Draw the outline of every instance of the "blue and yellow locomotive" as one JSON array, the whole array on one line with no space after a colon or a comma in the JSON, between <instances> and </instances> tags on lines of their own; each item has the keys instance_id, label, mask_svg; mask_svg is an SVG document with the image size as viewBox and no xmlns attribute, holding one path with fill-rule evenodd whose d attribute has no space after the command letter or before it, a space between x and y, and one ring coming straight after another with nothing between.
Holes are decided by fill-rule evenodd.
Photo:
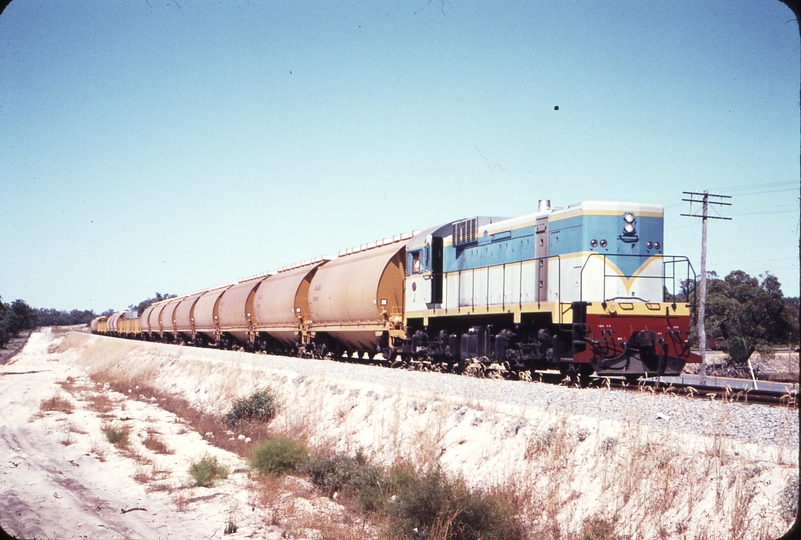
<instances>
[{"instance_id":1,"label":"blue and yellow locomotive","mask_svg":"<svg viewBox=\"0 0 801 540\"><path fill-rule=\"evenodd\" d=\"M664 301L666 288L673 291L682 280L695 278L687 258L663 255L663 208L652 204L589 201L561 208L551 208L548 201L540 201L538 213L516 218L478 217L459 221L421 233L406 245L406 284L405 325L411 337L400 346L403 354L450 362L478 359L485 363L498 362L513 370L558 369L565 373L611 375L678 374L687 362L700 361L688 348L689 305Z\"/></svg>"}]
</instances>

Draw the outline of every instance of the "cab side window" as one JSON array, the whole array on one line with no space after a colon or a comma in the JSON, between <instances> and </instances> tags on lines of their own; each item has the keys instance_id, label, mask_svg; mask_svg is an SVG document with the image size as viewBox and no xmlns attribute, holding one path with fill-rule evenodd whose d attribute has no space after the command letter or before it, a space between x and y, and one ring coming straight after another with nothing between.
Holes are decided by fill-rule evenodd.
<instances>
[{"instance_id":1,"label":"cab side window","mask_svg":"<svg viewBox=\"0 0 801 540\"><path fill-rule=\"evenodd\" d=\"M421 273L420 251L412 252L412 273L417 274Z\"/></svg>"}]
</instances>

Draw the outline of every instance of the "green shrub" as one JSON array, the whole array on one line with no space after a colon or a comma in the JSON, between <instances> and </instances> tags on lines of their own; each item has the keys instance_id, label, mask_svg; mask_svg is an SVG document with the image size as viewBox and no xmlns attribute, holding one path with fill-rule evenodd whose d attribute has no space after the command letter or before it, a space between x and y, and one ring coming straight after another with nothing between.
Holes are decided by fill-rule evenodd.
<instances>
[{"instance_id":1,"label":"green shrub","mask_svg":"<svg viewBox=\"0 0 801 540\"><path fill-rule=\"evenodd\" d=\"M248 397L237 400L232 407L230 411L223 416L222 422L228 426L231 427L243 421L269 422L275 415L277 408L277 401L275 396L271 390L267 389L263 389L255 392Z\"/></svg>"},{"instance_id":2,"label":"green shrub","mask_svg":"<svg viewBox=\"0 0 801 540\"><path fill-rule=\"evenodd\" d=\"M747 341L741 337L737 336L732 336L727 341L727 350L732 361L737 364L746 363L752 351Z\"/></svg>"},{"instance_id":3,"label":"green shrub","mask_svg":"<svg viewBox=\"0 0 801 540\"><path fill-rule=\"evenodd\" d=\"M204 487L208 487L212 485L215 480L227 478L230 471L229 468L219 463L217 458L206 454L198 461L194 461L190 464L189 473L193 480L196 486Z\"/></svg>"},{"instance_id":4,"label":"green shrub","mask_svg":"<svg viewBox=\"0 0 801 540\"><path fill-rule=\"evenodd\" d=\"M366 458L361 452L357 452L355 456L351 457L345 454L336 454L332 456L311 456L302 465L299 470L309 475L310 481L326 495L331 496L335 493L348 497L354 498L360 510L367 512L379 511L383 509L390 495L387 491L389 484L383 469L369 464Z\"/></svg>"},{"instance_id":5,"label":"green shrub","mask_svg":"<svg viewBox=\"0 0 801 540\"><path fill-rule=\"evenodd\" d=\"M303 442L282 436L275 439L264 441L254 446L249 461L251 468L264 472L268 471L277 474L281 474L295 470L308 454L308 450Z\"/></svg>"},{"instance_id":6,"label":"green shrub","mask_svg":"<svg viewBox=\"0 0 801 540\"><path fill-rule=\"evenodd\" d=\"M397 535L409 537L414 530L427 531L428 537L452 540L514 540L523 538L522 529L516 520L513 506L497 496L469 489L461 478L450 478L438 465L424 471L415 471L410 468L397 468L391 472L390 482L398 491L395 500L389 504L388 510L392 527Z\"/></svg>"},{"instance_id":7,"label":"green shrub","mask_svg":"<svg viewBox=\"0 0 801 540\"><path fill-rule=\"evenodd\" d=\"M129 431L127 427L122 427L115 425L105 425L102 429L108 441L109 442L116 445L125 446L128 442L128 435Z\"/></svg>"},{"instance_id":8,"label":"green shrub","mask_svg":"<svg viewBox=\"0 0 801 540\"><path fill-rule=\"evenodd\" d=\"M310 481L329 497L336 493L354 499L360 511L381 513L387 517L391 536L395 538L426 538L448 540L517 540L523 538L522 528L516 520L514 506L499 495L470 490L461 478L451 478L438 466L422 471L408 465L398 465L388 470L369 464L364 455L359 452L353 457L343 454L328 456L310 456L298 470L309 475Z\"/></svg>"}]
</instances>

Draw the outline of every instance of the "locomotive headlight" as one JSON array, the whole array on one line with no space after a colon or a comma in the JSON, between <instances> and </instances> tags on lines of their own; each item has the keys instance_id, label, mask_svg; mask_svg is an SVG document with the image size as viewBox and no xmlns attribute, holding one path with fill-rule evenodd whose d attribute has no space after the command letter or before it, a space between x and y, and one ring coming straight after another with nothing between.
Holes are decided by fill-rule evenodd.
<instances>
[{"instance_id":1,"label":"locomotive headlight","mask_svg":"<svg viewBox=\"0 0 801 540\"><path fill-rule=\"evenodd\" d=\"M634 234L635 230L633 224L629 222L624 226L623 231L625 235L630 235Z\"/></svg>"},{"instance_id":2,"label":"locomotive headlight","mask_svg":"<svg viewBox=\"0 0 801 540\"><path fill-rule=\"evenodd\" d=\"M626 212L623 217L624 221L628 224L632 224L634 221L634 214L630 212Z\"/></svg>"}]
</instances>

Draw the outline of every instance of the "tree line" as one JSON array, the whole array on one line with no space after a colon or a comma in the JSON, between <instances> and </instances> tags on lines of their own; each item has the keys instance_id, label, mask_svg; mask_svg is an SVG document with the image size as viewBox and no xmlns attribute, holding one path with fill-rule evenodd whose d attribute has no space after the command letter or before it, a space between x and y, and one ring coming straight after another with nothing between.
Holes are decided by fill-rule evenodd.
<instances>
[{"instance_id":1,"label":"tree line","mask_svg":"<svg viewBox=\"0 0 801 540\"><path fill-rule=\"evenodd\" d=\"M37 315L35 310L22 300L18 299L9 304L2 301L2 297L0 297L0 347L4 346L12 337L17 337L21 331L35 328L37 325Z\"/></svg>"},{"instance_id":2,"label":"tree line","mask_svg":"<svg viewBox=\"0 0 801 540\"><path fill-rule=\"evenodd\" d=\"M34 308L28 305L24 300L18 299L10 303L5 303L0 296L0 347L5 346L9 340L25 331L44 326L59 326L88 325L96 316L111 316L114 312L113 308L98 314L91 310L81 310L75 309L68 311L46 308ZM130 305L128 309L137 310L141 314L151 303L174 297L176 295L156 293L154 297L146 299L135 305Z\"/></svg>"},{"instance_id":3,"label":"tree line","mask_svg":"<svg viewBox=\"0 0 801 540\"><path fill-rule=\"evenodd\" d=\"M756 278L740 270L736 270L721 278L714 270L707 273L705 325L708 347L726 352L736 363L745 362L754 351L770 354L775 347L797 347L799 343L799 297L784 297L779 279L767 272ZM689 302L691 308L692 318L691 329L693 345L698 346L697 319L698 298L697 291L698 281L687 280L681 283L681 291L674 296L666 292L665 301Z\"/></svg>"}]
</instances>

